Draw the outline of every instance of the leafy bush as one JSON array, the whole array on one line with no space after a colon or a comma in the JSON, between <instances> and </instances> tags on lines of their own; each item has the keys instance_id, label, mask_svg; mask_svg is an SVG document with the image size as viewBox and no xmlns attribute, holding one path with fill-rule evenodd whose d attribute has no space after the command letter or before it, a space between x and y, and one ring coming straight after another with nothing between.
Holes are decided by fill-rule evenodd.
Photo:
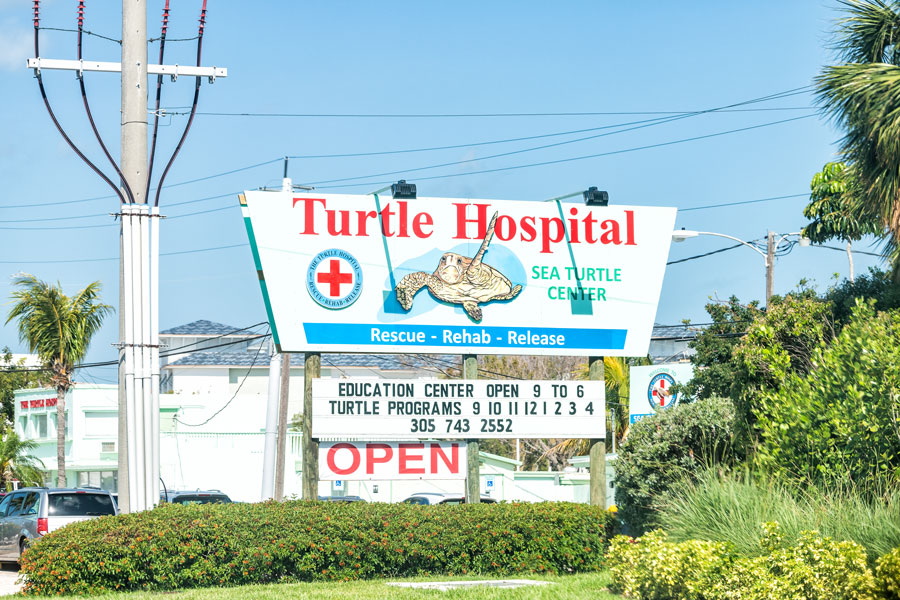
<instances>
[{"instance_id":1,"label":"leafy bush","mask_svg":"<svg viewBox=\"0 0 900 600\"><path fill-rule=\"evenodd\" d=\"M611 591L644 600L697 600L705 598L704 591L709 588L711 581L723 575L733 561L732 551L728 545L703 541L689 541L676 544L667 542L666 533L658 529L637 539L619 535L612 540L607 556L607 563L612 578Z\"/></svg>"},{"instance_id":2,"label":"leafy bush","mask_svg":"<svg viewBox=\"0 0 900 600\"><path fill-rule=\"evenodd\" d=\"M164 505L151 511L74 523L40 539L24 555L20 572L26 576L24 593L34 595L67 594L96 594L114 590L160 590L289 581L334 580L438 574L462 574L565 573L600 570L604 548L612 533L613 519L599 507L565 503L440 506L297 502L192 506Z\"/></svg>"},{"instance_id":3,"label":"leafy bush","mask_svg":"<svg viewBox=\"0 0 900 600\"><path fill-rule=\"evenodd\" d=\"M812 480L828 480L841 473L856 481L900 475L900 433L896 421L900 408L900 312L876 313L871 304L859 303L850 321L830 345L820 347L812 354L811 367L806 375L790 373L779 390L762 395L757 411L761 441L756 458L761 466L783 476Z\"/></svg>"},{"instance_id":4,"label":"leafy bush","mask_svg":"<svg viewBox=\"0 0 900 600\"><path fill-rule=\"evenodd\" d=\"M872 484L864 486L838 483L802 487L765 478L726 476L709 469L690 482L676 484L665 497L658 499L658 522L673 541L697 539L731 543L741 556L757 556L765 553L758 536L760 522L777 521L785 538L794 543L804 530L816 530L833 539L856 542L866 549L870 565L874 565L877 558L900 545L900 489L894 486Z\"/></svg>"},{"instance_id":5,"label":"leafy bush","mask_svg":"<svg viewBox=\"0 0 900 600\"><path fill-rule=\"evenodd\" d=\"M636 540L619 536L612 541L607 557L614 589L641 600L821 600L874 600L878 597L873 576L867 565L865 553L860 546L852 542L835 542L814 532L803 532L794 545L786 544L777 524L766 524L761 546L767 550L765 555L752 558L736 558L729 544L695 541L675 543L667 541L664 532L655 532Z\"/></svg>"},{"instance_id":6,"label":"leafy bush","mask_svg":"<svg viewBox=\"0 0 900 600\"><path fill-rule=\"evenodd\" d=\"M896 600L900 599L900 546L880 558L877 565L876 574L879 590L886 599L891 600Z\"/></svg>"},{"instance_id":7,"label":"leafy bush","mask_svg":"<svg viewBox=\"0 0 900 600\"><path fill-rule=\"evenodd\" d=\"M666 494L671 486L682 478L700 471L706 466L732 462L735 458L732 442L734 430L734 407L728 399L710 398L657 413L632 425L629 435L620 448L615 471L616 498L620 518L634 531L638 533L650 528L655 524L654 500Z\"/></svg>"}]
</instances>

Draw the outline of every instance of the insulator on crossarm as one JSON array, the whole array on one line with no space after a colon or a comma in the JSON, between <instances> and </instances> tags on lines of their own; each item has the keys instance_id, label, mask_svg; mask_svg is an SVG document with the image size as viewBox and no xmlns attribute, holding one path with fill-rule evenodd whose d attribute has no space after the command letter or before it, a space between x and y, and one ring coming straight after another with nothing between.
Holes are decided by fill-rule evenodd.
<instances>
[{"instance_id":1,"label":"insulator on crossarm","mask_svg":"<svg viewBox=\"0 0 900 600\"><path fill-rule=\"evenodd\" d=\"M34 19L33 21L35 30L39 28L39 0L33 0L33 5Z\"/></svg>"}]
</instances>

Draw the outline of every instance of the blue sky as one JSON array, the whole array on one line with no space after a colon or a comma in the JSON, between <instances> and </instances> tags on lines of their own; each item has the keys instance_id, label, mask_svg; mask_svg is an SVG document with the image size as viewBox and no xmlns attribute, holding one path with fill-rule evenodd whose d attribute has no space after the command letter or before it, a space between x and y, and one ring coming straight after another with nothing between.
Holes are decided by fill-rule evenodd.
<instances>
[{"instance_id":1,"label":"blue sky","mask_svg":"<svg viewBox=\"0 0 900 600\"><path fill-rule=\"evenodd\" d=\"M229 77L202 87L199 111L383 114L695 111L732 104L806 86L833 55L828 46L837 12L836 2L472 2L210 2L202 63L229 67ZM465 164L412 172L405 179L418 182L419 195L539 200L594 186L609 191L611 203L692 207L806 193L813 174L834 157L840 133L814 111L812 95L805 93L747 107L793 109L706 114L575 143L493 159L485 156L593 135L586 133L520 142L373 157L293 159L289 171L295 183L329 180L466 160ZM119 232L108 215L118 204L112 197L67 204L40 204L109 196L109 190L64 144L43 108L36 82L23 63L33 50L30 1L0 0L0 182L0 299L10 296L10 275L22 271L62 283L69 292L95 279L103 282L106 301L117 305L118 262L33 262L117 257ZM199 115L166 184L180 183L292 155L342 154L466 144L600 127L661 116L633 115L449 118L263 118ZM161 328L203 318L243 327L265 319L249 249L238 247L161 258ZM274 163L163 190L163 253L243 244L247 241L234 192L280 183L282 164ZM747 248L668 267L657 317L658 323L705 322L704 305L710 296L758 299L764 295L764 259ZM784 233L802 228L805 197L678 213L677 226L757 240L769 229ZM834 273L847 276L846 255L831 250L799 247L776 263L776 293L788 291L803 277L825 288ZM99 165L103 159L88 127L74 73L44 72L50 100L69 133ZM119 155L119 76L94 72L85 78L94 113L107 144ZM481 174L471 172L629 149L808 116L812 117L710 138L582 160ZM87 4L85 29L117 39L122 34L118 2ZM194 37L200 2L174 2L168 38ZM74 33L41 31L42 56L75 59ZM76 1L42 3L42 26L74 28ZM163 119L156 174L160 173L185 122L183 115ZM728 246L726 239L698 238L671 247L673 260ZM112 317L97 338L88 359L113 359L118 322ZM193 83L184 78L164 85L163 107L189 106ZM87 36L84 56L98 60L119 61L117 43ZM192 64L196 42L168 42L165 63ZM148 20L151 36L158 36L162 1L151 0ZM22 350L11 325L0 329L0 345ZM856 255L857 273L879 263L877 257ZM114 369L96 369L89 373L99 381L114 379ZM381 186L335 187L336 192L365 193ZM375 182L402 178L395 175L360 180Z\"/></svg>"}]
</instances>

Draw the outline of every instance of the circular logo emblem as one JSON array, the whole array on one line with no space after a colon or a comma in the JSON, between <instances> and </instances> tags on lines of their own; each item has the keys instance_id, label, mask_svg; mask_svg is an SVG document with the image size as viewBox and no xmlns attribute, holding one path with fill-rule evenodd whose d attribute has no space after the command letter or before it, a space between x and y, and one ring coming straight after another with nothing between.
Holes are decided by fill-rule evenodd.
<instances>
[{"instance_id":1,"label":"circular logo emblem","mask_svg":"<svg viewBox=\"0 0 900 600\"><path fill-rule=\"evenodd\" d=\"M317 254L312 260L309 266L306 278L306 286L310 295L317 303L326 308L337 310L350 306L360 296L362 285L362 270L358 261L349 253L340 249L328 249Z\"/></svg>"},{"instance_id":2,"label":"circular logo emblem","mask_svg":"<svg viewBox=\"0 0 900 600\"><path fill-rule=\"evenodd\" d=\"M652 378L648 387L648 399L650 404L654 410L667 409L677 404L677 394L672 391L672 387L676 384L674 379L669 373L659 373Z\"/></svg>"}]
</instances>

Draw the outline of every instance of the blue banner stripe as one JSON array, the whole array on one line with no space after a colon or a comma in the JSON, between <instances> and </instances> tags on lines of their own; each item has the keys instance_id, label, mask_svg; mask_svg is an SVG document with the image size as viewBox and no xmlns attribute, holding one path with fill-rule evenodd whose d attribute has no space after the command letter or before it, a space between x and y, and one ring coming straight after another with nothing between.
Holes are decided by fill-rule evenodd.
<instances>
[{"instance_id":1,"label":"blue banner stripe","mask_svg":"<svg viewBox=\"0 0 900 600\"><path fill-rule=\"evenodd\" d=\"M527 327L493 327L474 325L464 326L413 325L322 323L303 323L307 344L339 344L363 346L419 346L509 348L538 348L555 347L573 349L599 349L622 350L625 345L627 329L590 329Z\"/></svg>"}]
</instances>

